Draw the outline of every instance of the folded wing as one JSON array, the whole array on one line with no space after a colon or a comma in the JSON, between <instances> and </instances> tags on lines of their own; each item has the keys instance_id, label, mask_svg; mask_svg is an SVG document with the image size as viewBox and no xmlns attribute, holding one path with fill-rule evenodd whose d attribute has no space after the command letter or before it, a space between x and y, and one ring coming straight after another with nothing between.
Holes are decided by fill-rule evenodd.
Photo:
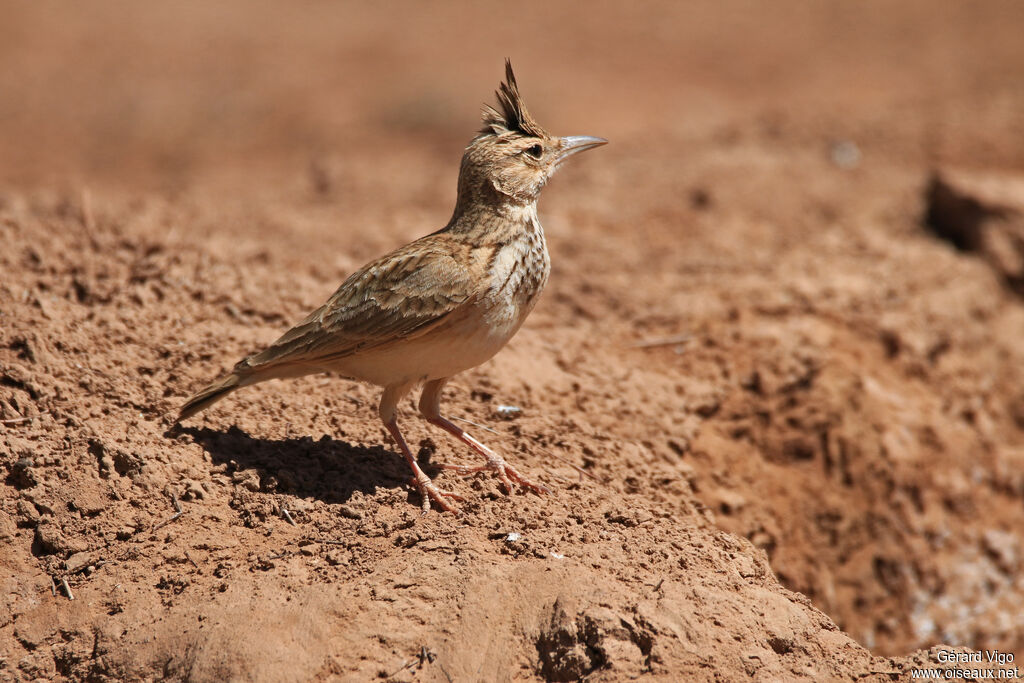
<instances>
[{"instance_id":1,"label":"folded wing","mask_svg":"<svg viewBox=\"0 0 1024 683\"><path fill-rule=\"evenodd\" d=\"M472 257L467 247L455 248L443 234L435 234L421 239L366 265L347 279L326 303L286 333L265 350L240 362L234 370L258 370L283 364L318 365L423 334L474 300L481 285L480 278L472 278L470 271Z\"/></svg>"}]
</instances>

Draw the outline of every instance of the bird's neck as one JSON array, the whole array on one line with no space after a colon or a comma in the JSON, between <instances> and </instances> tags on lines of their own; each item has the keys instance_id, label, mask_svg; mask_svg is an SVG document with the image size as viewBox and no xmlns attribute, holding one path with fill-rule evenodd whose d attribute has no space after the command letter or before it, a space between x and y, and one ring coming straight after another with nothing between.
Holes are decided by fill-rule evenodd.
<instances>
[{"instance_id":1,"label":"bird's neck","mask_svg":"<svg viewBox=\"0 0 1024 683\"><path fill-rule=\"evenodd\" d=\"M492 190L493 194L486 197L477 196L467 197L460 196L451 219L444 231L454 234L498 237L506 233L539 229L536 200L523 201L503 195Z\"/></svg>"}]
</instances>

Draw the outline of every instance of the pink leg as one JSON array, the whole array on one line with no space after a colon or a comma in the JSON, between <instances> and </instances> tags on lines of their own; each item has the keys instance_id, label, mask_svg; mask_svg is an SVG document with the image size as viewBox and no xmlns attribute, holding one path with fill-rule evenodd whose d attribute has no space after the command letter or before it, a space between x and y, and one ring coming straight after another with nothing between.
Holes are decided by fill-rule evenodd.
<instances>
[{"instance_id":1,"label":"pink leg","mask_svg":"<svg viewBox=\"0 0 1024 683\"><path fill-rule=\"evenodd\" d=\"M474 467L441 464L441 467L467 473L489 470L495 471L504 487L509 494L513 491L513 481L524 487L539 493L551 493L548 489L542 485L534 483L522 475L499 455L445 418L439 416L435 418L428 418L429 422L443 429L471 447L478 453L485 457L487 461L485 465Z\"/></svg>"},{"instance_id":2,"label":"pink leg","mask_svg":"<svg viewBox=\"0 0 1024 683\"><path fill-rule=\"evenodd\" d=\"M439 408L440 391L447 379L429 381L424 387L419 406L421 412L430 423L443 429L472 448L486 459L486 464L478 467L472 467L453 465L440 465L443 467L465 473L489 470L496 472L501 482L509 494L514 490L513 481L526 488L538 493L550 493L548 489L542 485L534 483L522 475L499 455L454 424L440 415Z\"/></svg>"},{"instance_id":3,"label":"pink leg","mask_svg":"<svg viewBox=\"0 0 1024 683\"><path fill-rule=\"evenodd\" d=\"M430 501L434 500L443 510L457 514L459 511L457 507L449 503L445 498L452 498L458 500L463 500L459 495L438 488L419 466L407 445L399 430L396 420L393 419L385 425L398 445L414 474L413 484L420 490L422 498L422 510L424 515L430 511Z\"/></svg>"},{"instance_id":4,"label":"pink leg","mask_svg":"<svg viewBox=\"0 0 1024 683\"><path fill-rule=\"evenodd\" d=\"M423 514L427 514L430 509L430 501L434 500L443 510L458 514L458 508L448 502L446 498L461 500L461 497L453 493L439 489L422 470L416 461L404 439L397 425L396 411L397 404L401 397L408 392L413 384L407 383L386 387L380 402L379 413L382 421L394 439L414 474L413 484L419 489L422 497L422 506Z\"/></svg>"}]
</instances>

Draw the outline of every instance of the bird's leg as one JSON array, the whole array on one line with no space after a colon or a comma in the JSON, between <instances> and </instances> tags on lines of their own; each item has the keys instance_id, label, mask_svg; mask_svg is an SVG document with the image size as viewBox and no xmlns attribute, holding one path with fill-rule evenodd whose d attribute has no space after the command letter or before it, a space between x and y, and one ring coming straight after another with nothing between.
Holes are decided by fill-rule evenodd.
<instances>
[{"instance_id":1,"label":"bird's leg","mask_svg":"<svg viewBox=\"0 0 1024 683\"><path fill-rule=\"evenodd\" d=\"M422 498L422 504L423 514L428 514L430 507L430 501L434 500L443 510L458 514L458 508L447 501L446 498L462 499L459 495L438 488L419 466L407 445L399 430L396 420L392 419L389 423L385 423L385 425L394 438L413 472L414 478L413 483L420 491Z\"/></svg>"},{"instance_id":2,"label":"bird's leg","mask_svg":"<svg viewBox=\"0 0 1024 683\"><path fill-rule=\"evenodd\" d=\"M470 447L487 460L485 465L475 467L441 464L443 468L456 470L461 473L469 473L487 470L496 472L500 481L509 494L513 491L513 481L526 488L539 493L549 493L548 489L542 485L534 483L522 475L499 455L459 427L440 415L439 404L441 390L447 378L425 383L418 408L428 422L443 429Z\"/></svg>"},{"instance_id":3,"label":"bird's leg","mask_svg":"<svg viewBox=\"0 0 1024 683\"><path fill-rule=\"evenodd\" d=\"M382 397L379 410L382 421L394 439L413 472L414 477L413 483L420 491L422 499L422 506L423 514L427 514L430 509L430 501L434 500L443 510L458 514L458 508L447 501L446 498L462 500L459 495L438 488L419 466L404 439L397 425L396 410L397 403L401 396L409 390L409 386L387 387Z\"/></svg>"},{"instance_id":4,"label":"bird's leg","mask_svg":"<svg viewBox=\"0 0 1024 683\"><path fill-rule=\"evenodd\" d=\"M427 417L429 422L443 429L471 447L478 453L486 458L487 464L475 467L443 464L438 466L466 473L490 470L496 472L500 481L510 494L513 488L512 480L524 487L539 493L550 493L548 489L542 485L533 482L522 475L499 455L444 417L438 416L433 418Z\"/></svg>"}]
</instances>

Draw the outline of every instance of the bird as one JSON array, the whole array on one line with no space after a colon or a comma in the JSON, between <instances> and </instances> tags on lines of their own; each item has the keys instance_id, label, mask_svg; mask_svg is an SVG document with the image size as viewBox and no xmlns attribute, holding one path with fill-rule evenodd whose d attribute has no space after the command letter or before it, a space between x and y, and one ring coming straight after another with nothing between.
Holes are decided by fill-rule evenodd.
<instances>
[{"instance_id":1,"label":"bird","mask_svg":"<svg viewBox=\"0 0 1024 683\"><path fill-rule=\"evenodd\" d=\"M496 91L497 107L483 106L482 126L465 149L459 170L456 206L446 226L401 247L353 272L327 301L266 348L239 361L231 371L198 391L179 408L178 423L201 412L240 388L273 379L290 378L325 372L383 387L377 413L413 472L412 482L420 494L423 515L429 513L432 500L441 510L458 514L459 494L439 488L418 465L398 426L398 403L417 386L423 385L417 408L425 420L467 445L486 460L482 466L442 465L462 473L491 470L509 495L514 491L513 481L527 491L548 494L547 488L528 479L497 453L440 414L442 388L453 376L487 362L515 335L534 306L549 277L551 264L536 206L542 189L566 158L607 143L605 139L589 136L553 136L528 113L509 60L505 60L505 78Z\"/></svg>"}]
</instances>

